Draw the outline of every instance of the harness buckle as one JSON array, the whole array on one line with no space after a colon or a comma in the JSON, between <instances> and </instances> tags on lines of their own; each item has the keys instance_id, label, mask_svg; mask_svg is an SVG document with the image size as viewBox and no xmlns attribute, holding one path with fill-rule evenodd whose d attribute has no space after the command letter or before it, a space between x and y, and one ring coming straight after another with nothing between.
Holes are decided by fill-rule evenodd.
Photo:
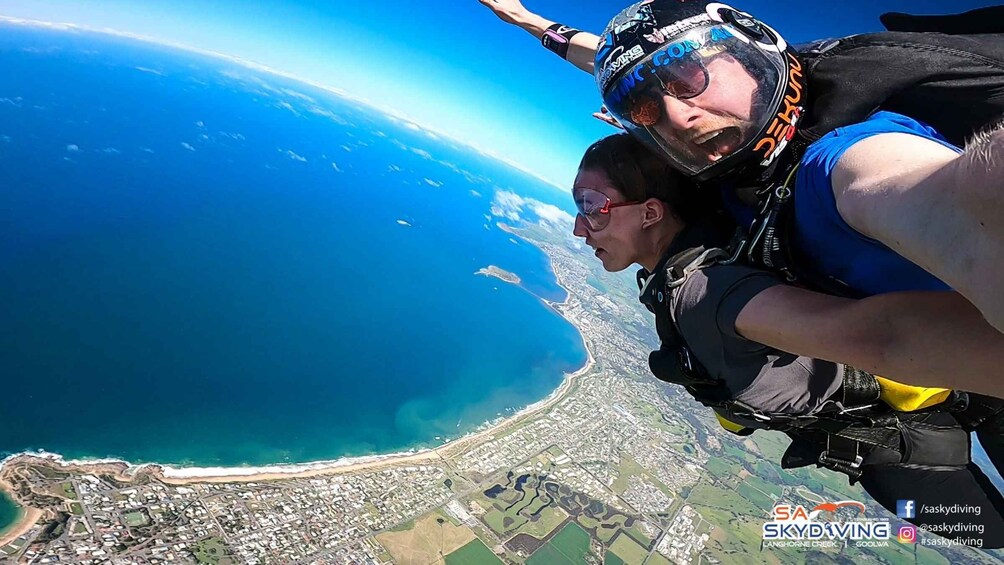
<instances>
[{"instance_id":1,"label":"harness buckle","mask_svg":"<svg viewBox=\"0 0 1004 565\"><path fill-rule=\"evenodd\" d=\"M827 467L834 465L839 465L848 467L851 469L859 469L863 462L863 457L860 455L856 455L853 461L845 460L838 458L829 456L829 450L825 450L820 453L819 460L820 465Z\"/></svg>"}]
</instances>

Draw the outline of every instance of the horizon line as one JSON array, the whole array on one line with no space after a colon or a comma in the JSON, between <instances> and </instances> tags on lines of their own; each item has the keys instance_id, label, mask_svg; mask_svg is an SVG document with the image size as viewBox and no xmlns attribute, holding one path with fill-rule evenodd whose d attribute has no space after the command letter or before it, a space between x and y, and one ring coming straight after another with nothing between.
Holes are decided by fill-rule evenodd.
<instances>
[{"instance_id":1,"label":"horizon line","mask_svg":"<svg viewBox=\"0 0 1004 565\"><path fill-rule=\"evenodd\" d=\"M108 35L185 51L212 58L224 60L244 67L250 70L273 75L307 85L366 106L405 124L414 126L427 133L444 138L469 148L484 156L504 164L528 175L556 190L567 193L567 189L560 184L521 164L499 155L490 149L483 148L476 143L426 125L395 108L381 105L337 87L328 85L248 59L237 56L159 38L111 28L99 28L68 22L58 22L21 18L0 14L0 24L6 23L12 25L31 26L62 31L80 31Z\"/></svg>"}]
</instances>

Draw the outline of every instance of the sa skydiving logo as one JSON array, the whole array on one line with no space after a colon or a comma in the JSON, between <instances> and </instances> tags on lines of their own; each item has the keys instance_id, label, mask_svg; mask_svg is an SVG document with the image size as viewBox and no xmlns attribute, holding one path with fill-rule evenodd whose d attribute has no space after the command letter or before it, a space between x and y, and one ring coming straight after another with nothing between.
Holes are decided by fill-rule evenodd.
<instances>
[{"instance_id":1,"label":"sa skydiving logo","mask_svg":"<svg viewBox=\"0 0 1004 565\"><path fill-rule=\"evenodd\" d=\"M801 505L797 505L793 506L784 504L775 505L771 515L775 521L785 521L814 520L823 512L836 513L839 509L844 507L857 508L860 514L864 514L866 508L862 502L846 500L829 503L823 503L816 506L811 510L807 512L805 508Z\"/></svg>"},{"instance_id":2,"label":"sa skydiving logo","mask_svg":"<svg viewBox=\"0 0 1004 565\"><path fill-rule=\"evenodd\" d=\"M890 526L889 521L861 520L865 513L865 505L859 501L845 500L818 504L810 510L801 505L777 504L772 511L772 520L763 524L762 537L765 542L792 541L796 542L826 540L888 540L890 535ZM850 512L852 520L838 519ZM841 512L845 507L853 510Z\"/></svg>"}]
</instances>

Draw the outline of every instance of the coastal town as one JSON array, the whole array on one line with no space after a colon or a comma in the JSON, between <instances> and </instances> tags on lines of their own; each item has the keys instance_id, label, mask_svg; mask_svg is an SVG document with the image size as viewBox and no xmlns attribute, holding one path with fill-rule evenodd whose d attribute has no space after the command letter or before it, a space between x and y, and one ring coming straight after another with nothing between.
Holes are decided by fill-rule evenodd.
<instances>
[{"instance_id":1,"label":"coastal town","mask_svg":"<svg viewBox=\"0 0 1004 565\"><path fill-rule=\"evenodd\" d=\"M528 563L532 565L604 563L646 564L743 562L752 563L806 562L810 555L819 562L995 563L1000 556L964 547L936 548L891 542L879 547L762 548L761 528L775 503L807 504L819 500L868 500L859 487L849 487L844 477L811 468L783 471L778 463L787 441L778 434L763 433L745 439L720 429L711 413L677 389L650 377L645 360L656 343L647 312L637 303L630 275L605 274L591 257L545 227L527 227L518 233L544 250L568 299L548 304L580 330L590 355L589 362L548 398L504 420L435 449L395 456L367 458L325 466L268 470L245 476L193 476L153 464L134 469L125 463L66 463L52 456L23 454L6 460L0 472L0 486L27 510L20 522L0 538L0 563L268 563L449 564ZM868 503L868 515L895 520L875 503ZM490 266L483 274L518 283Z\"/></svg>"}]
</instances>

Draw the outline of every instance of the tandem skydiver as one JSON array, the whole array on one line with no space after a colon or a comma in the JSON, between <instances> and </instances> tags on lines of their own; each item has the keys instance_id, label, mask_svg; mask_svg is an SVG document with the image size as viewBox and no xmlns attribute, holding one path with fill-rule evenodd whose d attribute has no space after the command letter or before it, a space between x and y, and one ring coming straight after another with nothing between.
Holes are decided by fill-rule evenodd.
<instances>
[{"instance_id":1,"label":"tandem skydiver","mask_svg":"<svg viewBox=\"0 0 1004 565\"><path fill-rule=\"evenodd\" d=\"M1004 275L1004 193L1004 130L997 128L974 136L963 153L934 130L904 115L885 111L869 115L876 107L910 114L947 132L956 144L1004 114L1004 7L954 17L954 30L977 29L981 35L891 32L868 34L815 45L804 53L795 52L771 27L725 5L703 1L655 0L634 4L616 16L601 38L537 17L515 0L480 0L500 17L542 38L542 43L583 70L594 70L607 109L627 131L646 143L697 184L721 188L732 215L751 228L731 249L743 262L779 272L788 280L841 296L858 297L897 292L906 317L927 309L948 314L971 307L949 292L907 292L956 290L977 306L984 317L1000 329L1004 296L997 288ZM947 355L941 364L895 375L914 384L949 387L1000 395L1004 390L996 363L1002 343L982 329L965 354ZM826 358L877 371L858 348L848 352L825 352ZM758 299L759 307L781 311L793 287L783 287ZM812 331L785 346L796 350L821 339ZM960 339L971 326L966 315L962 326L946 321L949 333ZM915 20L901 16L883 19L902 27L918 27Z\"/></svg>"},{"instance_id":2,"label":"tandem skydiver","mask_svg":"<svg viewBox=\"0 0 1004 565\"><path fill-rule=\"evenodd\" d=\"M860 331L886 331L886 317L892 321L890 351L899 351L896 340L909 341L934 329L895 320L900 303L880 296L856 301L797 288L800 299L791 301L785 313L797 322L775 327L773 316L751 306L760 295L786 286L777 275L743 266L722 264L735 224L707 196L635 138L622 133L598 141L584 153L572 193L578 210L573 234L584 239L608 271L620 271L635 263L643 266L638 275L642 301L655 315L661 348L650 356L650 368L659 379L685 387L694 398L714 410L723 428L743 436L757 429L780 430L793 439L780 463L784 469L814 464L847 475L852 484L859 481L872 498L893 513L899 500L914 500L918 508L957 504L974 509L970 515L941 515L919 512L906 520L935 534L987 549L1004 547L1004 498L970 457L969 431L960 421L985 416L984 397L949 390L912 387L844 365L778 349L802 326L834 325L830 318L846 321L845 310L860 316Z\"/></svg>"},{"instance_id":3,"label":"tandem skydiver","mask_svg":"<svg viewBox=\"0 0 1004 565\"><path fill-rule=\"evenodd\" d=\"M1002 389L995 379L1001 347L999 334L978 319L980 314L958 295L950 292L889 292L948 287L882 245L853 231L838 215L833 195L819 189L818 174L828 175L846 147L847 133L857 142L875 131L841 130L829 136L830 144L805 171L794 170L807 141L820 138L836 127L853 126L867 118L870 111L880 106L911 113L943 127L956 143L1002 112L1004 87L1003 42L981 38L887 33L865 35L821 45L801 57L806 61L801 77L792 75L791 61L799 61L795 53L785 53L787 67L774 66L774 79L761 72L755 77L778 89L808 75L808 93L803 81L801 102L811 100L808 114L798 108L796 125L773 119L763 126L778 134L778 125L784 126L780 140L773 138L781 150L763 173L756 172L762 161L744 144L745 152L727 147L744 128L719 127L710 133L719 139L697 139L715 150L707 158L714 182L723 188L753 186L759 198L752 239L729 249L743 261L782 272L787 282L796 279L803 285L844 296L879 296L859 306L859 313L882 301L896 306L887 312L888 320L921 329L932 321L944 330L919 333L917 340L899 351L923 357L928 346L942 352L941 360L917 369L933 369L922 375L914 371L894 372L903 382L950 385L996 393ZM602 68L635 78L634 88L622 93L621 119L635 135L657 148L675 167L686 169L695 180L704 178L681 166L681 161L701 154L690 153L680 138L654 139L679 102L692 106L694 119L712 121L740 115L740 110L709 112L693 103L703 97L729 104L730 84L713 80L724 63L752 78L744 66L777 60L782 51L769 49L725 23L706 17L706 3L698 2L704 12L673 19L684 6L657 0L632 6L612 22L600 51ZM852 315L798 327L799 316L788 316L820 298L790 286L776 285L759 292L743 309L743 319L754 320L741 337L805 355L846 362L880 373L890 360L883 353L884 341L862 341L837 350L830 348L848 335L868 335L852 328L882 321ZM590 71L597 38L528 13L516 0L481 0L504 20L519 25L542 39L542 44L584 70ZM1001 400L976 394L950 393L966 398L951 408L967 432L975 429L999 471L1003 460ZM663 348L651 358L654 373L675 383L669 376L687 373L686 350L663 338ZM931 391L878 380L886 399L903 412L925 405ZM820 243L810 238L804 248L797 228L823 216L822 231L853 247L830 257L811 247ZM771 202L766 195L789 196L793 176L800 186L815 180L816 195L809 188L802 204L829 205L801 211L791 198ZM776 95L770 112L751 103L759 84L747 93L747 117L777 117L785 99ZM906 121L897 140L920 134L937 135L915 122ZM955 350L950 341L964 342L975 319L977 343L965 352ZM731 212L739 219L752 214L749 206L736 205L732 189L721 193L732 200ZM761 30L767 38L781 40L773 31L752 19L741 22L746 29ZM971 13L952 20L956 32L973 29ZM984 22L1004 22L999 7L978 13ZM731 156L736 168L727 174L711 169ZM999 151L1000 131L991 135L983 149ZM769 320L772 313L776 318L775 333L768 324L758 336L757 321ZM887 22L917 24L908 17L882 18ZM874 56L893 61L887 65L875 65ZM796 265L788 254L778 256L775 247L795 255ZM979 29L980 33L1001 33L1001 28ZM892 330L885 335L893 340L904 336ZM670 55L680 54L678 64L669 65ZM650 62L648 81L640 69ZM743 167L743 153L755 161ZM885 115L895 125L902 117ZM831 459L831 464L853 464L856 458L840 463ZM596 251L602 260L608 251L601 248ZM939 104L947 95L954 105ZM992 489L984 477L975 481ZM912 75L930 73L927 81ZM741 42L735 57L729 50ZM861 356L876 355L872 364ZM645 86L657 86L654 93L645 91ZM783 234L780 240L761 236ZM784 344L773 341L786 335ZM968 89L951 88L966 83ZM646 43L660 42L656 48Z\"/></svg>"}]
</instances>

